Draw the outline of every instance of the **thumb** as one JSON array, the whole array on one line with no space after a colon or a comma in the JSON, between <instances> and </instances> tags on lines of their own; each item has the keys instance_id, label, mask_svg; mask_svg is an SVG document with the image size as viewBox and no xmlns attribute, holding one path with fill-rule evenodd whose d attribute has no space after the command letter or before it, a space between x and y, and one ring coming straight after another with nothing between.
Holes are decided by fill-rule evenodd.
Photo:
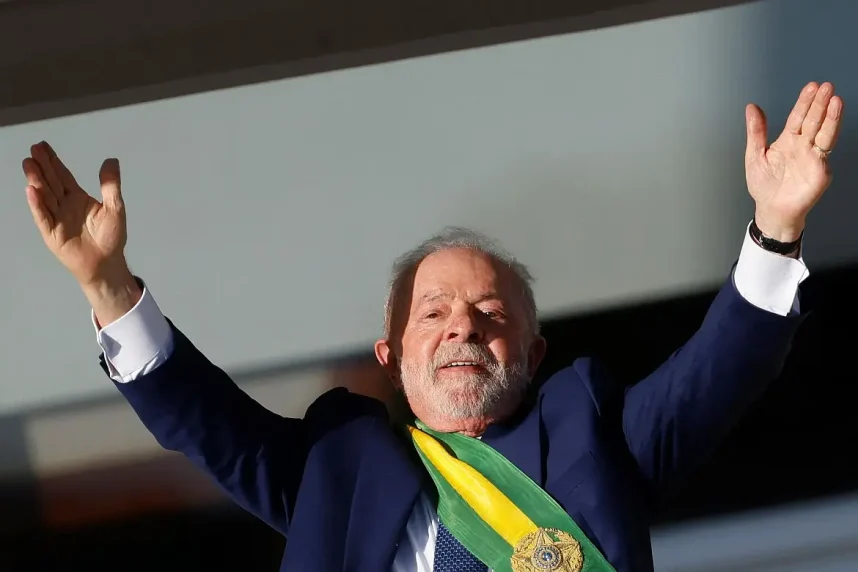
<instances>
[{"instance_id":1,"label":"thumb","mask_svg":"<svg viewBox=\"0 0 858 572\"><path fill-rule=\"evenodd\" d=\"M747 135L745 159L746 164L747 164L764 157L767 147L767 124L764 112L757 106L753 104L749 104L746 108L745 114Z\"/></svg>"},{"instance_id":2,"label":"thumb","mask_svg":"<svg viewBox=\"0 0 858 572\"><path fill-rule=\"evenodd\" d=\"M113 211L120 211L124 206L121 194L121 183L120 168L118 159L112 158L104 160L99 173L99 179L101 188L102 202L104 206Z\"/></svg>"}]
</instances>

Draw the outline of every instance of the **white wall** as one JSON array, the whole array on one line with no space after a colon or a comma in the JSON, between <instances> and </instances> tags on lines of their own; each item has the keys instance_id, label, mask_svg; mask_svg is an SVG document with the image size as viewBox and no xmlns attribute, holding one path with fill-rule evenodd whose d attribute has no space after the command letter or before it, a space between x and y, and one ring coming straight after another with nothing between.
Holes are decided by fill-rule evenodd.
<instances>
[{"instance_id":1,"label":"white wall","mask_svg":"<svg viewBox=\"0 0 858 572\"><path fill-rule=\"evenodd\" d=\"M387 272L393 257L445 224L466 224L495 235L534 270L543 316L714 285L726 276L752 212L742 179L743 106L749 99L765 105L777 127L804 81L833 78L849 96L858 86L840 44L855 51L857 43L845 12L855 15L857 5L831 1L773 1L688 16L336 72L0 129L0 177L6 188L0 222L4 274L0 302L0 411L99 395L113 390L96 365L97 350L82 296L42 246L26 209L19 163L30 143L48 138L87 187L94 190L98 165L106 155L122 158L130 228L129 258L135 271L147 279L163 309L218 363L233 368L366 349L377 334ZM858 255L858 244L823 239L847 224L840 207L815 231L827 247L814 251L812 235L807 255L814 268ZM809 51L801 34L823 24L827 30L825 57Z\"/></svg>"}]
</instances>

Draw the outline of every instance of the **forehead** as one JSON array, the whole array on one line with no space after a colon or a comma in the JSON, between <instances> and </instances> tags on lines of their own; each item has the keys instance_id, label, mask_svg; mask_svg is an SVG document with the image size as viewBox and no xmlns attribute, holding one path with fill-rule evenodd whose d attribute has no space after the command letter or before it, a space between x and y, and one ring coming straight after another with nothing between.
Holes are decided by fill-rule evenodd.
<instances>
[{"instance_id":1,"label":"forehead","mask_svg":"<svg viewBox=\"0 0 858 572\"><path fill-rule=\"evenodd\" d=\"M415 272L412 288L413 300L417 302L424 297L435 294L449 296L478 296L492 293L504 298L512 292L513 283L511 271L489 255L469 249L455 247L431 254L422 261Z\"/></svg>"}]
</instances>

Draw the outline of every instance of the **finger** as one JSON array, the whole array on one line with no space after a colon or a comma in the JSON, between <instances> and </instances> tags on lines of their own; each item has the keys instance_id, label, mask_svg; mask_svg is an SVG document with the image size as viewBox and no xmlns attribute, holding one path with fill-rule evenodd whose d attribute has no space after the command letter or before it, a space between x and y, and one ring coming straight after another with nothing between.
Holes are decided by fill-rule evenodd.
<instances>
[{"instance_id":1,"label":"finger","mask_svg":"<svg viewBox=\"0 0 858 572\"><path fill-rule=\"evenodd\" d=\"M842 123L842 119L843 103L841 97L833 96L830 101L826 113L825 118L815 139L814 144L825 151L832 151L836 145Z\"/></svg>"},{"instance_id":2,"label":"finger","mask_svg":"<svg viewBox=\"0 0 858 572\"><path fill-rule=\"evenodd\" d=\"M46 143L42 142L31 147L31 157L38 163L44 179L47 184L46 185L59 201L65 194L65 190L52 164Z\"/></svg>"},{"instance_id":3,"label":"finger","mask_svg":"<svg viewBox=\"0 0 858 572\"><path fill-rule=\"evenodd\" d=\"M29 186L31 186L37 191L43 205L48 208L54 220L58 216L59 210L59 204L57 198L47 186L40 168L37 162L31 158L25 158L22 165Z\"/></svg>"},{"instance_id":4,"label":"finger","mask_svg":"<svg viewBox=\"0 0 858 572\"><path fill-rule=\"evenodd\" d=\"M792 133L797 134L801 133L802 124L813 102L819 87L815 82L811 82L804 87L799 96L794 107L788 117L786 124L786 130Z\"/></svg>"},{"instance_id":5,"label":"finger","mask_svg":"<svg viewBox=\"0 0 858 572\"><path fill-rule=\"evenodd\" d=\"M827 112L828 105L833 94L833 88L832 84L826 82L819 87L810 108L802 124L801 131L802 136L806 137L811 142L813 142L820 129Z\"/></svg>"},{"instance_id":6,"label":"finger","mask_svg":"<svg viewBox=\"0 0 858 572\"><path fill-rule=\"evenodd\" d=\"M44 191L38 189L32 185L28 185L26 190L27 200L29 206L35 223L40 232L45 236L50 235L55 223L55 219L47 207L43 198Z\"/></svg>"},{"instance_id":7,"label":"finger","mask_svg":"<svg viewBox=\"0 0 858 572\"><path fill-rule=\"evenodd\" d=\"M47 142L43 142L51 162L51 164L66 192L73 191L82 190L76 181L73 175L53 149Z\"/></svg>"},{"instance_id":8,"label":"finger","mask_svg":"<svg viewBox=\"0 0 858 572\"><path fill-rule=\"evenodd\" d=\"M120 167L118 159L110 158L104 161L99 173L99 178L101 186L102 202L109 210L118 211L124 207L121 192L121 182Z\"/></svg>"},{"instance_id":9,"label":"finger","mask_svg":"<svg viewBox=\"0 0 858 572\"><path fill-rule=\"evenodd\" d=\"M746 152L745 157L746 165L765 157L767 145L767 123L765 115L759 107L753 104L749 104L746 108Z\"/></svg>"}]
</instances>

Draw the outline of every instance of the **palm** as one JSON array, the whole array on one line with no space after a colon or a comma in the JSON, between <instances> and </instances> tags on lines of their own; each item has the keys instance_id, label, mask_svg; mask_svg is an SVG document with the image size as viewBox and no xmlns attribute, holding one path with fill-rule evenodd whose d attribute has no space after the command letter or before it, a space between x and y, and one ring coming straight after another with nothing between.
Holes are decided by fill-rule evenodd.
<instances>
[{"instance_id":1,"label":"palm","mask_svg":"<svg viewBox=\"0 0 858 572\"><path fill-rule=\"evenodd\" d=\"M832 178L825 151L833 149L839 131L842 103L839 98L833 96L833 89L829 83L819 87L810 83L802 92L780 136L770 146L766 146L766 123L764 115L756 106L749 106L747 113L748 133L748 147L746 153L746 178L750 194L757 204L758 214L783 224L790 224L794 221L802 221L830 184Z\"/></svg>"},{"instance_id":2,"label":"palm","mask_svg":"<svg viewBox=\"0 0 858 572\"><path fill-rule=\"evenodd\" d=\"M124 247L124 234L121 222L115 214L104 208L101 203L91 196L82 191L69 198L64 204L61 216L51 235L52 243L49 247L65 265L75 268L95 264L100 260L111 256Z\"/></svg>"},{"instance_id":3,"label":"palm","mask_svg":"<svg viewBox=\"0 0 858 572\"><path fill-rule=\"evenodd\" d=\"M830 169L826 160L815 150L802 144L799 137L789 133L784 133L767 150L763 160L757 160L748 165L746 172L748 186L754 200L764 202L775 201L782 210L792 214L804 212L810 209L831 181Z\"/></svg>"},{"instance_id":4,"label":"palm","mask_svg":"<svg viewBox=\"0 0 858 572\"><path fill-rule=\"evenodd\" d=\"M45 143L33 147L31 158L25 160L24 169L28 179L28 199L34 218L46 244L53 254L79 279L85 281L106 264L121 257L126 238L124 210L119 193L118 163L106 161L100 173L104 203L100 202L80 188L70 173Z\"/></svg>"}]
</instances>

